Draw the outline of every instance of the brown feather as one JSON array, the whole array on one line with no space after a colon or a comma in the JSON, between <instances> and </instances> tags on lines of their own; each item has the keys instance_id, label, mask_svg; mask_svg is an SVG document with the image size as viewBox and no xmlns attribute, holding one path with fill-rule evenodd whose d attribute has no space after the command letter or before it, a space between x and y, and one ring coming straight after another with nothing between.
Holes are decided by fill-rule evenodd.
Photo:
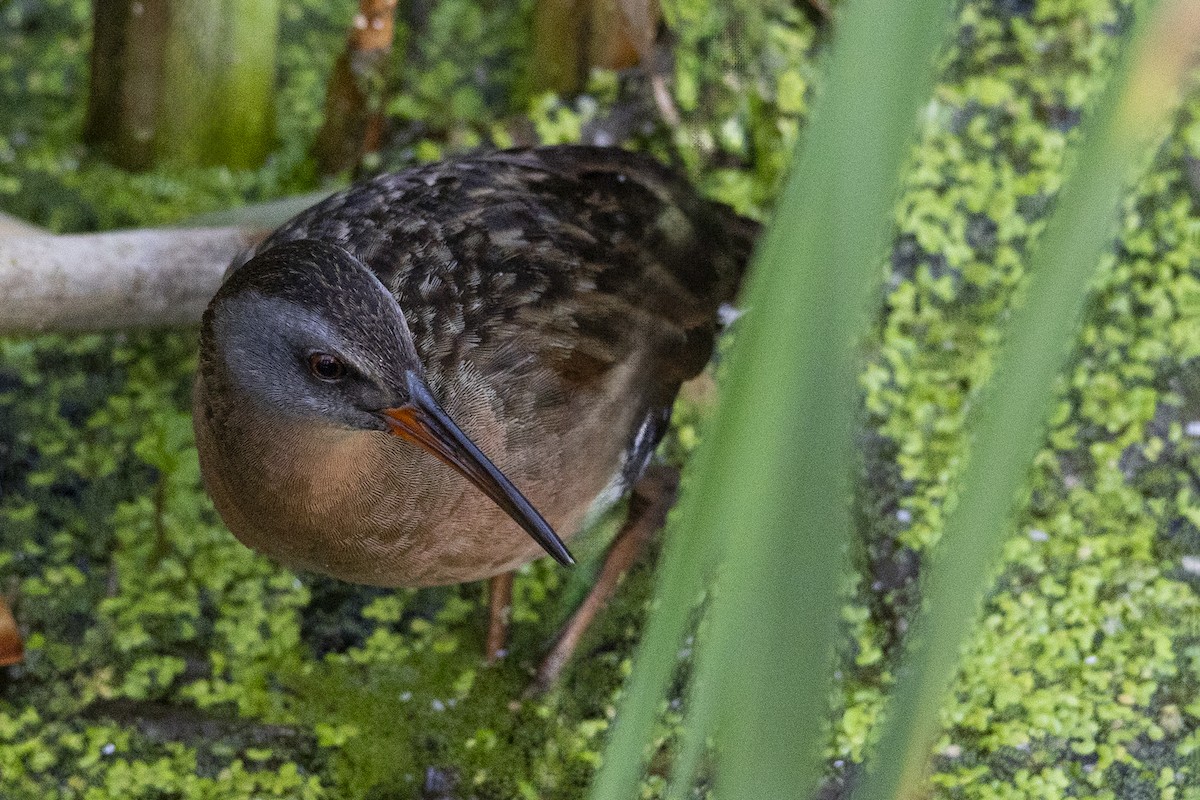
<instances>
[{"instance_id":1,"label":"brown feather","mask_svg":"<svg viewBox=\"0 0 1200 800\"><path fill-rule=\"evenodd\" d=\"M376 178L325 200L283 226L246 258L268 252L282 243L316 239L338 245L365 264L393 295L404 314L431 390L447 411L563 535L574 534L605 490L620 492L640 471L659 437L680 384L700 371L711 355L719 305L734 298L758 227L696 194L684 181L648 157L617 150L570 146L471 156ZM197 438L208 485L229 526L243 539L292 563L367 583L410 585L468 580L492 575L535 557L539 552L503 513L428 455L388 436L366 432L333 445L308 431L271 430L263 437L254 423L218 383L211 353L204 352L197 388ZM285 480L297 485L291 500L260 492L260 510L243 501L268 450L303 467ZM270 520L290 515L288 541L283 541ZM331 487L322 502L313 498L316 485ZM334 518L341 521L339 532L322 530Z\"/></svg>"}]
</instances>

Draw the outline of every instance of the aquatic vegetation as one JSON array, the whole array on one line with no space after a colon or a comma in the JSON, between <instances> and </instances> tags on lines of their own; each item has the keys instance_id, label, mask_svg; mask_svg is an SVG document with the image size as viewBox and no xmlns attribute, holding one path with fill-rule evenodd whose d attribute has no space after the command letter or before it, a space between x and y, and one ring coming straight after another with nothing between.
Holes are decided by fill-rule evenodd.
<instances>
[{"instance_id":1,"label":"aquatic vegetation","mask_svg":"<svg viewBox=\"0 0 1200 800\"><path fill-rule=\"evenodd\" d=\"M288 572L240 546L221 526L200 486L188 413L194 332L9 339L0 343L0 590L16 587L29 658L0 676L0 795L6 798L144 798L581 797L601 752L649 596L650 563L633 573L559 689L541 700L515 703L542 648L588 580L538 563L517 578L511 656L497 669L482 667L483 587L391 593ZM1200 547L1200 346L1199 97L1192 97L1122 207L1113 259L1104 271L1032 480L1027 511L1012 540L942 723L934 797L1197 797ZM830 755L832 785L852 777L892 677L893 659L918 601L920 567L955 496L965 447L964 412L989 375L1000 321L1021 295L1025 261L1054 199L1076 126L1127 24L1128 4L1115 0L965 2L897 202L895 239L863 372L864 468L857 578L843 611L847 640ZM738 21L711 0L672 0L663 11L676 34L675 97L683 124L666 131L628 75L596 74L584 96L511 99L503 89L519 80L522 39L514 26L529 5L439 2L429 38L412 43L390 112L403 133L375 166L399 165L482 143L507 144L518 135L559 142L607 127L618 109L638 121L621 138L678 161L708 192L759 216L767 215L815 86L822 33L785 2ZM324 76L340 48L349 10L315 0L285 1L278 108L280 151L257 172L204 169L126 174L89 159L79 147L89 4L80 0L34 0L0 6L0 207L60 231L171 223L194 214L314 188L306 147L319 125ZM664 705L644 797L661 797L681 716L677 700ZM703 431L703 392L681 406L668 453L679 458Z\"/></svg>"}]
</instances>

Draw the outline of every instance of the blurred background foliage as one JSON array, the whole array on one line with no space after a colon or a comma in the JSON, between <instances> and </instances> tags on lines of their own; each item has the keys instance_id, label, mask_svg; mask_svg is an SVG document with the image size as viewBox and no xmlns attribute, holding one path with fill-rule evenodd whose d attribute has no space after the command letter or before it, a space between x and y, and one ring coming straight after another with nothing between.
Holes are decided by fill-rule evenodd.
<instances>
[{"instance_id":1,"label":"blurred background foliage","mask_svg":"<svg viewBox=\"0 0 1200 800\"><path fill-rule=\"evenodd\" d=\"M287 572L238 545L223 529L200 488L188 416L194 333L19 338L0 341L0 591L12 591L27 640L27 662L0 673L0 798L581 798L598 761L649 594L649 564L632 574L559 689L541 700L515 703L541 650L588 578L536 564L516 581L512 654L498 669L482 668L483 586L390 593ZM1200 635L1200 96L1193 96L1122 205L1113 256L1102 275L1033 478L1028 504L943 717L931 796L949 798L1198 798ZM1028 250L1053 204L1074 131L1129 23L1129 4L1118 0L964 0L896 203L895 236L861 377L863 470L855 576L842 611L846 631L824 796L838 797L862 759L919 595L920 568L954 499L966 443L963 412L990 374L1000 323L1020 296ZM534 4L472 0L414 1L403 16L391 67L385 146L362 169L396 168L473 147L584 140L644 147L687 171L704 191L758 217L768 215L814 89L827 29L792 2L664 1L668 81L679 124L665 124L644 70L596 71L575 97L535 92L527 82ZM326 81L354 10L350 2L284 0L276 94L277 148L258 170L164 166L131 175L91 157L79 142L86 92L90 5L82 0L0 0L0 208L60 232L178 223L190 216L321 187L308 151L320 125ZM682 682L664 706L642 797L661 797L679 729ZM682 401L668 455L680 459L694 442L709 401L696 391ZM681 681L691 657L680 651Z\"/></svg>"}]
</instances>

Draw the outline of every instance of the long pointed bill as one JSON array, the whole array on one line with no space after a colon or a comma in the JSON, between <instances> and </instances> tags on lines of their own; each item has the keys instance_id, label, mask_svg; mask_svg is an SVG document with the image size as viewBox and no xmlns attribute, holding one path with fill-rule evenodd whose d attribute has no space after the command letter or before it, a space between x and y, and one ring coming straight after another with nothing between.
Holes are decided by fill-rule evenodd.
<instances>
[{"instance_id":1,"label":"long pointed bill","mask_svg":"<svg viewBox=\"0 0 1200 800\"><path fill-rule=\"evenodd\" d=\"M574 564L573 558L560 538L540 514L507 478L460 429L432 397L421 379L413 375L409 381L411 401L404 406L383 410L384 417L394 435L416 444L437 457L460 473L504 511L559 563L568 566Z\"/></svg>"}]
</instances>

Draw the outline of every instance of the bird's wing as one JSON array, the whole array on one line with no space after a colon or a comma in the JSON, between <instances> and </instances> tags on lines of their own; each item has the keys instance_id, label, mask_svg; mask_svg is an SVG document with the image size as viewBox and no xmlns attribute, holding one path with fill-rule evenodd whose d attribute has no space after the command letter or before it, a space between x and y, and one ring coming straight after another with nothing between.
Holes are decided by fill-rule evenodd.
<instances>
[{"instance_id":1,"label":"bird's wing","mask_svg":"<svg viewBox=\"0 0 1200 800\"><path fill-rule=\"evenodd\" d=\"M552 365L567 382L596 381L635 352L652 353L659 369L678 371L680 381L700 371L710 355L717 308L735 294L758 227L723 206L701 198L687 183L647 156L609 148L566 146L509 151L466 157L380 177L324 201L278 230L259 249L297 238L320 238L343 245L370 267L399 300L422 358L444 360L447 367L468 358L519 359L536 355L538 363Z\"/></svg>"}]
</instances>

